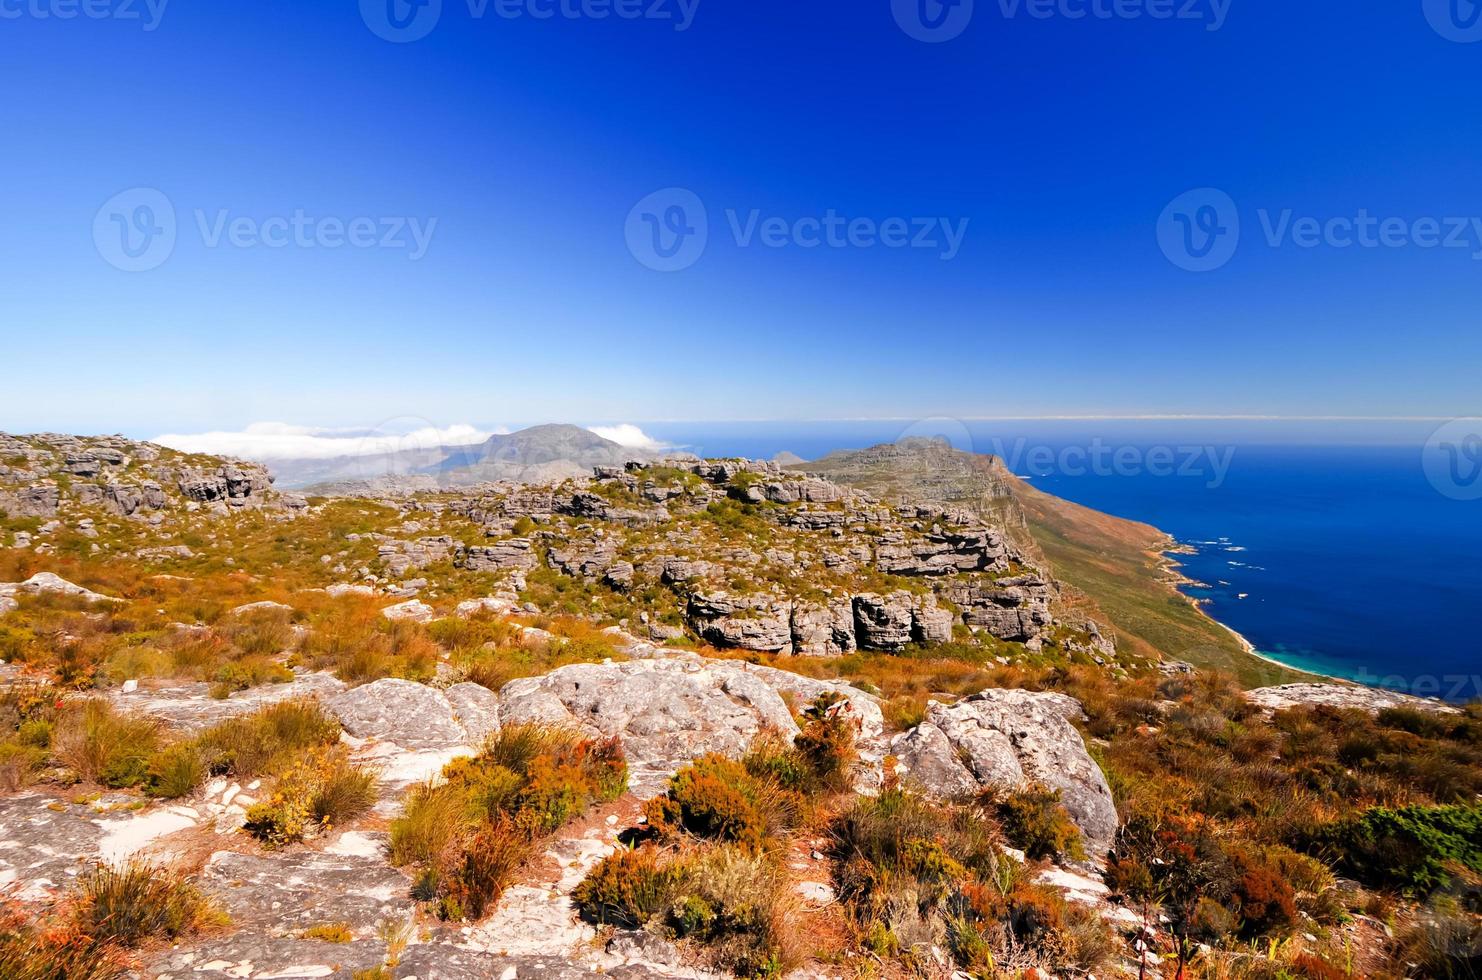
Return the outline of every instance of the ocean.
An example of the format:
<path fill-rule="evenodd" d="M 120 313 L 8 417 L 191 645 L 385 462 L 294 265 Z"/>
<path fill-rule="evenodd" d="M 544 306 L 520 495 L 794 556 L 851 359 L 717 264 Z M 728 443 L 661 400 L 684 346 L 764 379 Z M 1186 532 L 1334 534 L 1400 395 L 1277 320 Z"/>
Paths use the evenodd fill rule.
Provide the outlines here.
<path fill-rule="evenodd" d="M 785 450 L 810 460 L 834 449 L 860 448 L 910 435 L 937 435 L 968 451 L 995 453 L 1040 489 L 1105 512 L 1154 524 L 1194 551 L 1177 557 L 1208 614 L 1241 633 L 1263 654 L 1298 668 L 1460 702 L 1482 697 L 1482 500 L 1464 498 L 1482 490 L 1465 482 L 1475 457 L 1445 455 L 1456 426 L 1435 435 L 1441 423 L 1013 420 L 982 421 L 926 420 L 791 423 L 644 423 L 646 433 L 700 454 L 766 458 Z M 1450 478 L 1442 462 L 1460 463 Z M 1474 453 L 1482 437 L 1463 444 Z"/>

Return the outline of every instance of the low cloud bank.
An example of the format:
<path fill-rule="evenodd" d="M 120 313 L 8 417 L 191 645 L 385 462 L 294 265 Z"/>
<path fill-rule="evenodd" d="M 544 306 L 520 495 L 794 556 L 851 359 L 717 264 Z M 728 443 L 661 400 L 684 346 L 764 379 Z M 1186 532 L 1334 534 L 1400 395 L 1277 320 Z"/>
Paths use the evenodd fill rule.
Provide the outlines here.
<path fill-rule="evenodd" d="M 610 426 L 592 426 L 588 429 L 595 434 L 625 447 L 654 451 L 667 448 L 665 444 L 651 437 L 636 425 L 626 423 Z"/>
<path fill-rule="evenodd" d="M 252 423 L 241 431 L 216 431 L 194 434 L 166 434 L 155 437 L 152 441 L 179 451 L 239 457 L 254 460 L 327 459 L 345 456 L 367 456 L 422 448 L 475 445 L 504 430 L 483 430 L 470 425 L 459 424 L 441 428 L 429 425 L 389 431 L 385 428 L 330 428 L 299 426 L 276 422 Z"/>

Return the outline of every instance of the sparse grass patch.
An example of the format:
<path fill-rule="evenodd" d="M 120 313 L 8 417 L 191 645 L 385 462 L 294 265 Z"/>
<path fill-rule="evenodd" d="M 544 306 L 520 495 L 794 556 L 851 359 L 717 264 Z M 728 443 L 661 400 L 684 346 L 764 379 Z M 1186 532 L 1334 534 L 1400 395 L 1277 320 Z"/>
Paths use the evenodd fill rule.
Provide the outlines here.
<path fill-rule="evenodd" d="M 503 892 L 517 869 L 531 856 L 538 841 L 595 803 L 613 800 L 626 789 L 627 764 L 616 740 L 594 741 L 563 729 L 534 725 L 508 725 L 491 738 L 477 757 L 456 760 L 445 768 L 440 779 L 413 788 L 408 794 L 405 813 L 390 826 L 392 863 L 419 867 L 416 898 L 435 903 L 439 916 L 453 920 L 481 918 Z"/>
<path fill-rule="evenodd" d="M 279 776 L 269 799 L 248 808 L 244 830 L 271 846 L 285 845 L 349 820 L 369 810 L 376 801 L 375 772 L 351 764 L 343 747 L 335 745 L 315 748 Z"/>
<path fill-rule="evenodd" d="M 99 866 L 82 879 L 77 914 L 80 929 L 96 940 L 112 941 L 131 948 L 153 938 L 173 939 L 193 931 L 225 923 L 225 914 L 186 877 L 170 869 L 137 862 L 116 866 Z"/>
<path fill-rule="evenodd" d="M 164 742 L 159 722 L 144 716 L 120 712 L 102 699 L 90 699 L 80 703 L 67 704 L 58 713 L 51 740 L 52 753 L 81 780 L 117 788 L 136 787 L 146 782 L 151 759 Z"/>

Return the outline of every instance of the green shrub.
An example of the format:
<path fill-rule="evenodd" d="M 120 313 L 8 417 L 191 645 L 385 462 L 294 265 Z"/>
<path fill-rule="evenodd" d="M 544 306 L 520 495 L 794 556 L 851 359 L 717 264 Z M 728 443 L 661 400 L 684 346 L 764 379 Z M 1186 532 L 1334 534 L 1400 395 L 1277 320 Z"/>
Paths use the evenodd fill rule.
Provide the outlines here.
<path fill-rule="evenodd" d="M 805 711 L 805 724 L 794 741 L 794 746 L 810 774 L 813 787 L 820 790 L 840 791 L 848 788 L 850 773 L 857 759 L 852 721 L 843 709 L 848 707 L 847 699 L 836 693 L 828 693 L 817 697 Z"/>
<path fill-rule="evenodd" d="M 989 801 L 1008 840 L 1032 859 L 1048 859 L 1058 861 L 1063 859 L 1084 860 L 1086 856 L 1082 846 L 1080 831 L 1062 804 L 1060 792 L 1040 785 L 1032 785 L 990 797 Z"/>
<path fill-rule="evenodd" d="M 298 700 L 275 703 L 248 715 L 227 720 L 203 732 L 196 741 L 210 771 L 217 773 L 229 773 L 240 779 L 249 779 L 290 765 L 312 748 L 337 743 L 341 730 L 338 721 L 315 701 Z"/>
<path fill-rule="evenodd" d="M 1474 873 L 1482 873 L 1482 804 L 1434 807 L 1412 806 L 1398 808 L 1372 807 L 1359 816 L 1330 826 L 1320 835 L 1319 842 L 1333 850 L 1339 866 L 1363 882 L 1380 887 L 1393 887 L 1413 895 L 1449 886 L 1455 876 L 1447 866 L 1453 863 Z"/>
<path fill-rule="evenodd" d="M 172 744 L 159 752 L 150 760 L 145 785 L 146 790 L 152 795 L 170 799 L 186 796 L 202 783 L 207 773 L 205 758 L 195 741 Z"/>
<path fill-rule="evenodd" d="M 348 923 L 342 922 L 324 923 L 307 928 L 300 933 L 300 938 L 340 944 L 351 942 L 354 937 Z"/>
<path fill-rule="evenodd" d="M 666 922 L 677 936 L 702 942 L 714 963 L 742 977 L 779 977 L 798 965 L 803 957 L 802 945 L 789 919 L 796 915 L 795 903 L 787 888 L 778 888 L 781 871 L 770 857 L 744 847 L 720 846 L 705 851 L 691 864 L 681 882 L 673 884 L 679 895 L 673 902 Z"/>

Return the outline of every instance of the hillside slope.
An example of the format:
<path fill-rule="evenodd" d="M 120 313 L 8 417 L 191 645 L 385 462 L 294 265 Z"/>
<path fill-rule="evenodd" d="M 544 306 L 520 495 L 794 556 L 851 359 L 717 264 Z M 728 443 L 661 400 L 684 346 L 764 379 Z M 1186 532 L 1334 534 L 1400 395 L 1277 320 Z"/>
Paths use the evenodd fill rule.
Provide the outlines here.
<path fill-rule="evenodd" d="M 1019 537 L 1019 545 L 1041 553 L 1063 583 L 1073 587 L 1065 602 L 1112 622 L 1119 645 L 1136 654 L 1187 662 L 1232 673 L 1248 686 L 1286 683 L 1303 675 L 1250 654 L 1233 633 L 1204 614 L 1175 587 L 1177 577 L 1164 554 L 1176 544 L 1167 534 L 1149 525 L 1111 516 L 1041 491 L 1009 472 L 997 457 L 960 452 L 937 440 L 911 439 L 858 451 L 832 453 L 820 459 L 791 467 L 862 489 L 888 499 L 922 499 L 971 508 Z"/>

